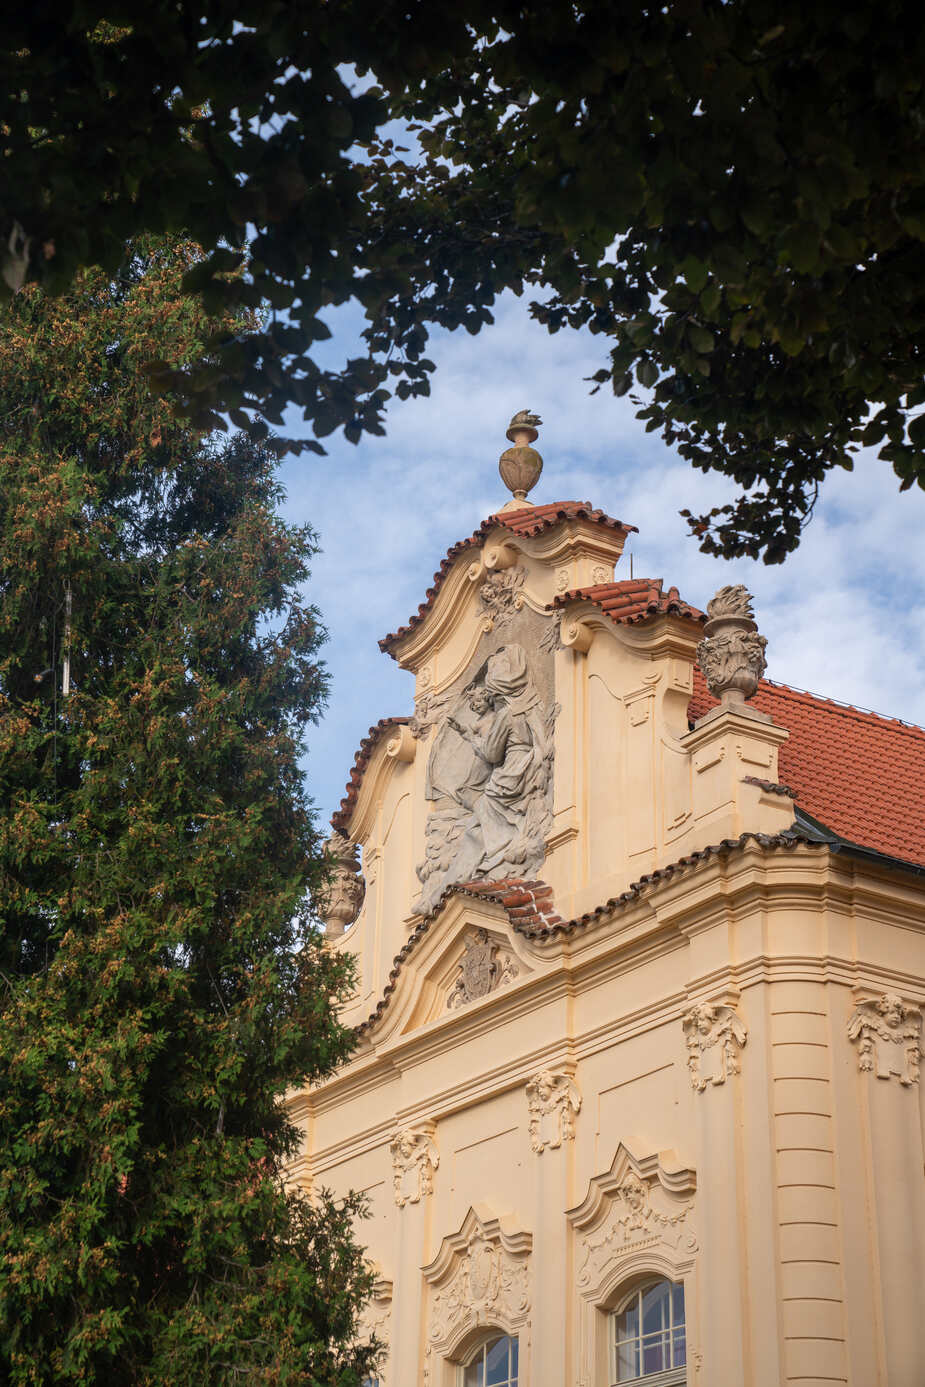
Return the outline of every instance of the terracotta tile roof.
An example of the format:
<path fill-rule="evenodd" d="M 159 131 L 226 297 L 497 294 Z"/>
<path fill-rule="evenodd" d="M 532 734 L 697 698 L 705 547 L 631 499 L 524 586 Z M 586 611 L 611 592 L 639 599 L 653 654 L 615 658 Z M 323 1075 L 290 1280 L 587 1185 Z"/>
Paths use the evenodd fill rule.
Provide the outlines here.
<path fill-rule="evenodd" d="M 682 857 L 674 863 L 643 876 L 625 891 L 580 916 L 566 922 L 555 912 L 551 888 L 544 882 L 508 880 L 493 882 L 478 881 L 448 888 L 433 910 L 419 922 L 395 957 L 383 993 L 371 1014 L 353 1029 L 360 1038 L 373 1027 L 387 1009 L 403 966 L 431 926 L 447 900 L 455 894 L 493 900 L 504 906 L 514 930 L 530 939 L 552 938 L 572 933 L 629 906 L 661 883 L 716 857 L 726 858 L 753 843 L 764 851 L 787 850 L 805 847 L 815 850 L 827 850 L 826 845 L 792 831 L 774 835 L 744 833 L 735 839 L 727 839 Z"/>
<path fill-rule="evenodd" d="M 639 578 L 619 581 L 573 589 L 556 597 L 551 605 L 555 609 L 572 601 L 581 600 L 591 601 L 617 624 L 632 624 L 656 615 L 671 614 L 702 622 L 706 620 L 705 614 L 682 600 L 676 587 L 670 587 L 667 593 L 662 591 L 662 579 Z"/>
<path fill-rule="evenodd" d="M 636 527 L 619 521 L 594 508 L 588 502 L 567 501 L 538 506 L 528 506 L 521 510 L 497 513 L 487 518 L 471 536 L 456 543 L 450 548 L 434 576 L 433 581 L 417 611 L 404 626 L 382 638 L 378 644 L 383 651 L 393 654 L 393 646 L 419 625 L 426 615 L 456 559 L 468 549 L 480 546 L 490 531 L 499 527 L 507 528 L 514 536 L 529 538 L 554 528 L 565 520 L 582 519 L 625 534 L 636 531 Z"/>
<path fill-rule="evenodd" d="M 362 741 L 356 753 L 344 796 L 341 800 L 339 809 L 335 811 L 331 818 L 331 825 L 342 832 L 347 832 L 365 772 L 377 744 L 382 736 L 396 726 L 409 723 L 412 719 L 406 715 L 381 718 L 369 731 Z"/>
<path fill-rule="evenodd" d="M 779 753 L 779 778 L 798 792 L 800 808 L 847 841 L 908 862 L 925 864 L 925 730 L 763 679 L 752 703 L 792 734 Z M 699 668 L 694 667 L 694 692 L 687 711 L 694 722 L 717 703 L 709 693 Z"/>

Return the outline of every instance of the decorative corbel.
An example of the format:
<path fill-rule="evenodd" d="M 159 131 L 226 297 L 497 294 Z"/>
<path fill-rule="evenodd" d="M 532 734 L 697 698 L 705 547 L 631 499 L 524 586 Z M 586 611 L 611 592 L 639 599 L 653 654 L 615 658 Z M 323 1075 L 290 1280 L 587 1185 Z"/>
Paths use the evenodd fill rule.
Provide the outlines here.
<path fill-rule="evenodd" d="M 564 617 L 561 623 L 559 637 L 563 647 L 582 654 L 587 653 L 594 639 L 595 629 L 582 619 L 571 619 Z"/>

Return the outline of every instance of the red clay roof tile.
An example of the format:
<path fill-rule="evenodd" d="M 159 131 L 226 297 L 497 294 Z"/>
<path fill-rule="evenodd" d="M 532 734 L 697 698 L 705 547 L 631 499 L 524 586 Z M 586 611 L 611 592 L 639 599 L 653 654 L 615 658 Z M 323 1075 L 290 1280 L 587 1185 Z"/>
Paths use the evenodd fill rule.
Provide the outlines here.
<path fill-rule="evenodd" d="M 639 622 L 656 615 L 673 614 L 701 622 L 706 620 L 705 613 L 681 600 L 677 587 L 671 586 L 666 594 L 662 590 L 662 579 L 641 578 L 624 580 L 573 589 L 555 598 L 551 607 L 559 608 L 572 601 L 584 600 L 592 602 L 617 624 L 629 624 Z"/>
<path fill-rule="evenodd" d="M 636 527 L 615 519 L 585 502 L 567 501 L 538 506 L 528 506 L 521 510 L 498 513 L 487 518 L 473 534 L 452 546 L 434 576 L 433 581 L 417 611 L 405 625 L 379 640 L 380 649 L 394 656 L 394 645 L 418 626 L 424 619 L 457 557 L 468 549 L 480 545 L 491 530 L 502 526 L 518 537 L 529 538 L 546 531 L 567 520 L 582 519 L 625 534 L 636 531 Z"/>
<path fill-rule="evenodd" d="M 798 792 L 800 808 L 845 840 L 905 861 L 925 865 L 925 730 L 763 679 L 752 702 L 792 735 L 779 751 L 779 777 Z M 694 722 L 717 703 L 706 687 L 701 670 L 694 668 L 694 692 L 689 705 L 689 716 Z"/>

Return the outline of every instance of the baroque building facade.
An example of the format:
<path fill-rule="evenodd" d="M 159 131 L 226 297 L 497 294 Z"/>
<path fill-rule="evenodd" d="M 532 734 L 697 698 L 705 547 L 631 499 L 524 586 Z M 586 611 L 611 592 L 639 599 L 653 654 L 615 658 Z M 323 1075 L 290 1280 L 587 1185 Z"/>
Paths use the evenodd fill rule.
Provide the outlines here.
<path fill-rule="evenodd" d="M 781 1383 L 919 1387 L 925 1380 L 925 1186 L 919 1061 L 925 981 L 925 732 L 763 680 L 765 649 L 743 589 L 723 588 L 703 613 L 659 581 L 622 577 L 618 565 L 630 526 L 579 502 L 532 506 L 525 497 L 538 466 L 533 415 L 513 419 L 502 470 L 515 497 L 447 554 L 419 611 L 380 645 L 415 676 L 414 715 L 382 718 L 360 747 L 331 845 L 337 872 L 325 915 L 329 946 L 356 955 L 359 985 L 346 1013 L 359 1038 L 353 1059 L 328 1081 L 291 1099 L 305 1139 L 292 1176 L 306 1186 L 365 1190 L 372 1214 L 361 1230 L 378 1275 L 364 1327 L 382 1343 L 382 1387 L 606 1387 L 624 1381 L 655 1387 L 777 1387 Z"/>

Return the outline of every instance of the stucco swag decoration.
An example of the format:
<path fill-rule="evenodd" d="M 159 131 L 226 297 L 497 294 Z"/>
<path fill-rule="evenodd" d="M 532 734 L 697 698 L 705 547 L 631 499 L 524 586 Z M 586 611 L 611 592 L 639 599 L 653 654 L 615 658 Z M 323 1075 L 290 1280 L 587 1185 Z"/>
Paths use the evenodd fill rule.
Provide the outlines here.
<path fill-rule="evenodd" d="M 477 879 L 495 879 L 535 877 L 545 857 L 545 840 L 552 826 L 553 731 L 559 705 L 546 708 L 530 674 L 526 651 L 517 643 L 500 647 L 487 660 L 451 708 L 433 743 L 427 766 L 425 797 L 435 804 L 425 827 L 425 859 L 416 869 L 423 890 L 411 909 L 423 915 L 433 910 L 448 887 Z"/>
<path fill-rule="evenodd" d="M 400 1129 L 393 1137 L 390 1143 L 393 1165 L 393 1182 L 395 1203 L 401 1209 L 407 1204 L 415 1204 L 433 1192 L 433 1172 L 439 1167 L 439 1154 L 433 1138 L 433 1127 Z"/>
<path fill-rule="evenodd" d="M 517 977 L 519 973 L 519 967 L 514 957 L 506 951 L 502 952 L 496 942 L 490 938 L 486 930 L 480 929 L 467 937 L 459 966 L 460 972 L 447 998 L 447 1008 L 452 1010 L 485 996 Z"/>
<path fill-rule="evenodd" d="M 444 1239 L 438 1257 L 422 1271 L 431 1291 L 427 1330 L 427 1357 L 441 1358 L 454 1353 L 474 1327 L 489 1324 L 515 1336 L 528 1319 L 531 1305 L 531 1279 L 530 1258 L 532 1235 L 519 1229 L 510 1217 L 497 1218 L 483 1205 L 475 1210 L 470 1209 L 458 1233 Z M 523 1372 L 526 1343 L 521 1343 L 521 1364 Z"/>
<path fill-rule="evenodd" d="M 711 693 L 725 706 L 741 705 L 757 691 L 759 681 L 766 668 L 766 638 L 758 634 L 751 605 L 752 597 L 743 585 L 728 585 L 719 589 L 707 606 L 708 619 L 704 626 L 705 638 L 697 647 L 697 658 Z"/>
<path fill-rule="evenodd" d="M 734 1010 L 729 1006 L 716 1003 L 700 1003 L 690 1008 L 682 1018 L 682 1028 L 686 1037 L 687 1063 L 693 1090 L 701 1093 L 710 1085 L 723 1084 L 728 1075 L 740 1073 L 739 1053 L 747 1041 L 747 1029 Z"/>
<path fill-rule="evenodd" d="M 545 1069 L 533 1077 L 525 1086 L 530 1116 L 529 1127 L 532 1151 L 540 1154 L 547 1148 L 558 1149 L 564 1141 L 575 1140 L 575 1118 L 581 1107 L 581 1097 L 575 1082 L 566 1074 L 558 1074 Z"/>
<path fill-rule="evenodd" d="M 874 1072 L 878 1078 L 888 1079 L 896 1075 L 903 1086 L 911 1086 L 919 1081 L 921 1046 L 922 1014 L 920 1007 L 904 1002 L 897 994 L 883 994 L 876 998 L 859 1001 L 849 1021 L 848 1038 L 858 1044 L 858 1067 L 860 1072 Z"/>

